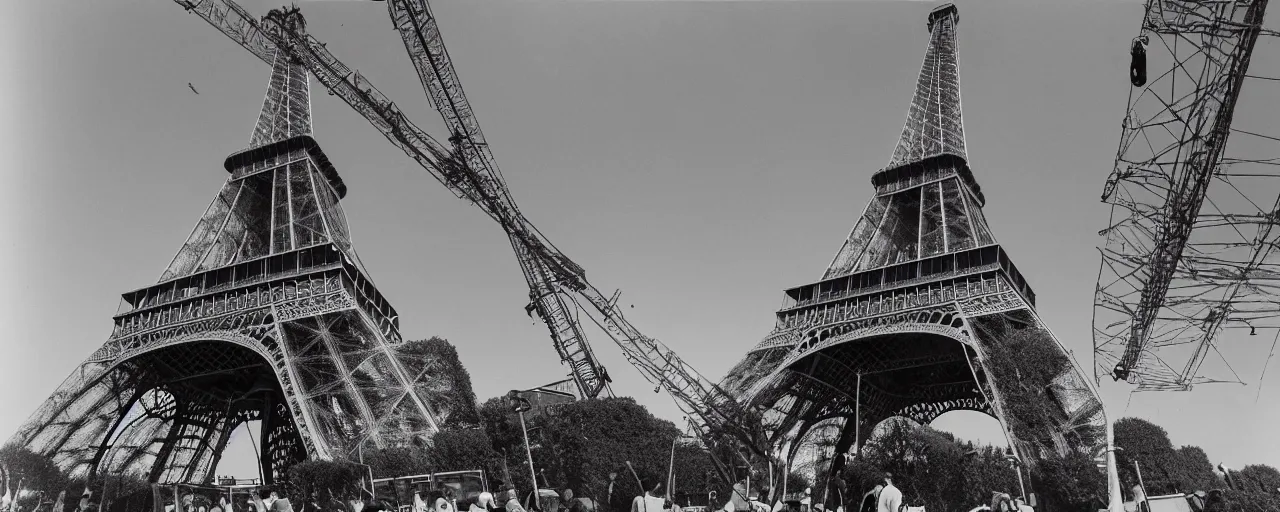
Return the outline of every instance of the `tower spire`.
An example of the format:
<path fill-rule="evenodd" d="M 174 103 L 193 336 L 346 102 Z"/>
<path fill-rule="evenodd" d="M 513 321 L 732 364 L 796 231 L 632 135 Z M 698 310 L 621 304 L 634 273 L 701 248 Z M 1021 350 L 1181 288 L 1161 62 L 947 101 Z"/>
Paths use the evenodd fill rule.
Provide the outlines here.
<path fill-rule="evenodd" d="M 958 21 L 958 10 L 954 4 L 946 4 L 929 13 L 928 24 L 931 36 L 904 128 L 887 168 L 893 168 L 917 162 L 933 156 L 948 154 L 967 160 L 960 101 L 955 28 Z"/>
<path fill-rule="evenodd" d="M 871 176 L 877 192 L 824 275 L 824 279 L 966 251 L 996 243 L 981 210 L 985 199 L 967 164 L 960 103 L 955 36 L 958 11 L 952 3 L 932 10 L 929 16 L 930 41 L 904 129 L 889 165 Z"/>
<path fill-rule="evenodd" d="M 269 86 L 249 144 L 249 148 L 256 148 L 297 136 L 312 135 L 312 127 L 308 72 L 304 66 L 291 60 L 287 53 L 276 49 Z M 275 9 L 269 12 L 267 18 L 278 17 L 283 26 L 290 27 L 301 33 L 305 31 L 305 20 L 297 7 L 283 10 Z"/>
<path fill-rule="evenodd" d="M 368 276 L 351 244 L 345 216 L 339 203 L 348 190 L 331 162 L 313 138 L 307 68 L 289 58 L 287 52 L 273 50 L 271 80 L 248 148 L 234 153 L 225 160 L 223 165 L 230 175 L 202 218 L 160 279 L 165 281 L 272 255 L 328 244 L 343 252 L 364 275 Z M 297 8 L 271 10 L 267 16 L 270 26 L 296 31 L 303 31 L 306 23 Z"/>

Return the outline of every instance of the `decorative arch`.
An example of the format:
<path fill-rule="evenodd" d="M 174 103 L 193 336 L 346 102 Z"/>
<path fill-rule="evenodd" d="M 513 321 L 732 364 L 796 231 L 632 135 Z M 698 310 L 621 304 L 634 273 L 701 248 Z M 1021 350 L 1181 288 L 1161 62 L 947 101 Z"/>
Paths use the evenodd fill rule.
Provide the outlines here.
<path fill-rule="evenodd" d="M 751 403 L 766 389 L 774 385 L 778 375 L 808 355 L 842 344 L 879 336 L 895 334 L 934 334 L 950 338 L 966 346 L 973 346 L 972 336 L 963 316 L 957 309 L 949 305 L 939 306 L 850 321 L 834 322 L 812 327 L 803 331 L 784 358 L 775 365 L 771 372 L 756 380 L 738 399 L 744 403 Z M 795 340 L 797 335 L 789 338 Z"/>
<path fill-rule="evenodd" d="M 274 426 L 263 434 L 264 469 L 277 472 L 293 460 L 316 456 L 307 417 L 301 414 L 300 403 L 285 398 L 295 379 L 281 358 L 260 338 L 239 330 L 220 329 L 200 332 L 189 332 L 115 352 L 112 357 L 87 360 L 30 420 L 19 435 L 33 449 L 52 456 L 56 462 L 76 475 L 88 475 L 103 467 L 127 467 L 137 469 L 150 465 L 152 481 L 200 481 L 208 478 L 235 426 L 256 418 Z M 245 394 L 266 397 L 249 405 L 233 405 L 233 397 L 215 397 L 214 392 L 198 398 L 182 397 L 164 379 L 176 382 L 204 379 L 220 379 L 230 375 Z M 150 418 L 135 410 L 145 394 L 163 390 L 176 397 L 170 405 L 174 418 Z M 192 347 L 194 354 L 154 357 L 165 350 L 179 350 L 186 345 Z M 154 375 L 146 367 L 168 367 L 165 378 Z M 40 414 L 51 408 L 61 409 L 51 414 Z M 227 401 L 224 406 L 213 406 L 219 399 Z M 181 375 L 189 367 L 192 375 Z"/>

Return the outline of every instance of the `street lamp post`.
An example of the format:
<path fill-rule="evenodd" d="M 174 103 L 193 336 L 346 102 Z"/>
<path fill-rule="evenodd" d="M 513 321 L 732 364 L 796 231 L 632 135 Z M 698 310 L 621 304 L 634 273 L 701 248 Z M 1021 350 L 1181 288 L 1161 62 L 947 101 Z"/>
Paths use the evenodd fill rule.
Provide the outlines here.
<path fill-rule="evenodd" d="M 531 500 L 536 500 L 538 495 L 538 489 L 536 472 L 533 461 L 531 451 L 531 447 L 527 431 L 524 412 L 532 408 L 528 400 L 520 396 L 518 390 L 513 390 L 506 394 L 514 410 L 518 413 L 522 430 L 529 466 L 531 473 L 531 481 L 533 492 Z"/>
<path fill-rule="evenodd" d="M 1027 498 L 1023 477 L 1021 471 L 1021 463 L 1017 456 L 1013 452 L 1011 446 L 1007 456 L 1007 457 L 1014 467 L 1018 480 L 1022 499 L 1026 500 Z"/>
<path fill-rule="evenodd" d="M 673 473 L 674 469 L 674 454 L 677 443 L 682 436 L 678 435 L 673 441 L 671 447 L 669 463 L 668 476 L 666 488 L 666 497 L 671 500 L 672 494 L 672 488 L 674 484 L 674 477 Z"/>

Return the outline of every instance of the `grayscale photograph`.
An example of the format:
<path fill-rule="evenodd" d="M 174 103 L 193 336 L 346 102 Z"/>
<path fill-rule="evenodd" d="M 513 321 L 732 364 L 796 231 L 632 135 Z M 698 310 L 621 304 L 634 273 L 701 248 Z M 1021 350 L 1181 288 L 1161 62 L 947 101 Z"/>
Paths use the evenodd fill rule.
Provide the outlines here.
<path fill-rule="evenodd" d="M 0 349 L 0 512 L 1280 512 L 1280 340 L 1280 11 L 1260 0 L 46 0 L 0 4 L 0 239 L 6 241 Z"/>

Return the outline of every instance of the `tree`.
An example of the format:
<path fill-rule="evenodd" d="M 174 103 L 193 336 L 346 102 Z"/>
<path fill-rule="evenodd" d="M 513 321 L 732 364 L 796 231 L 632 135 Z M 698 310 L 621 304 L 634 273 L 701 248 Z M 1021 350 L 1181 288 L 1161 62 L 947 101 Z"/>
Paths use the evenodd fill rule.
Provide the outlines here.
<path fill-rule="evenodd" d="M 1115 444 L 1120 450 L 1116 452 L 1116 460 L 1123 489 L 1130 489 L 1139 483 L 1137 472 L 1134 467 L 1135 460 L 1141 469 L 1142 481 L 1149 496 L 1180 492 L 1191 492 L 1221 488 L 1225 483 L 1215 473 L 1209 458 L 1201 448 L 1194 446 L 1183 446 L 1175 450 L 1165 430 L 1149 421 L 1136 418 L 1122 418 L 1114 424 Z"/>
<path fill-rule="evenodd" d="M 310 460 L 293 464 L 287 471 L 286 493 L 296 502 L 313 497 L 327 498 L 329 490 L 339 497 L 359 496 L 361 479 L 366 473 L 365 467 L 344 461 Z"/>
<path fill-rule="evenodd" d="M 1001 450 L 991 447 L 980 447 L 956 441 L 952 435 L 901 419 L 887 420 L 865 446 L 861 457 L 847 464 L 843 475 L 847 485 L 846 507 L 856 507 L 863 495 L 882 483 L 884 471 L 893 472 L 895 484 L 903 493 L 904 500 L 913 505 L 923 505 L 931 511 L 967 510 L 979 504 L 989 502 L 992 491 L 1011 492 L 1017 489 L 1016 474 Z"/>
<path fill-rule="evenodd" d="M 79 505 L 84 491 L 88 489 L 93 493 L 89 499 L 90 509 L 94 508 L 106 512 L 131 512 L 150 507 L 152 496 L 152 488 L 146 476 L 140 473 L 124 474 L 108 474 L 96 473 L 91 476 L 79 476 L 68 479 L 61 490 L 66 490 L 66 499 L 64 503 L 68 510 L 74 511 Z M 51 502 L 55 497 L 48 498 Z"/>
<path fill-rule="evenodd" d="M 912 505 L 923 505 L 930 511 L 966 511 L 979 504 L 989 503 L 994 492 L 1018 494 L 1020 490 L 1017 475 L 1003 449 L 958 441 L 950 434 L 898 418 L 886 422 L 866 444 L 861 457 L 847 464 L 843 475 L 848 487 L 845 507 L 856 507 L 863 495 L 881 482 L 885 471 L 893 472 L 895 484 L 902 492 L 905 500 Z M 1106 490 L 1104 477 L 1087 455 L 1073 452 L 1065 456 L 1049 455 L 1031 470 L 1030 483 L 1038 494 L 1039 510 L 1050 511 L 1096 510 L 1103 503 Z"/>
<path fill-rule="evenodd" d="M 1178 454 L 1174 449 L 1164 429 L 1150 422 L 1137 418 L 1122 418 L 1114 423 L 1115 445 L 1120 449 L 1116 453 L 1116 461 L 1121 483 L 1124 489 L 1129 489 L 1140 483 L 1133 462 L 1138 461 L 1142 474 L 1142 480 L 1149 495 L 1158 495 L 1180 491 L 1180 481 L 1175 472 L 1179 463 Z"/>
<path fill-rule="evenodd" d="M 1073 452 L 1063 456 L 1053 455 L 1040 460 L 1031 472 L 1032 485 L 1036 490 L 1042 509 L 1046 507 L 1051 510 L 1097 510 L 1105 507 L 1108 497 L 1105 476 L 1096 466 L 1092 457 L 1080 452 Z"/>
<path fill-rule="evenodd" d="M 409 374 L 416 377 L 415 386 L 421 398 L 428 403 L 448 424 L 464 426 L 478 425 L 480 421 L 476 408 L 476 398 L 469 373 L 460 361 L 455 347 L 443 338 L 433 337 L 426 340 L 407 341 L 396 347 L 397 358 Z"/>
<path fill-rule="evenodd" d="M 492 474 L 498 470 L 500 454 L 493 449 L 491 440 L 480 427 L 466 428 L 451 427 L 440 431 L 433 438 L 433 444 L 427 451 L 431 468 L 437 472 L 483 469 Z"/>
<path fill-rule="evenodd" d="M 1247 465 L 1233 475 L 1239 483 L 1238 485 L 1244 490 L 1272 494 L 1280 494 L 1280 471 L 1271 466 L 1263 464 Z"/>
<path fill-rule="evenodd" d="M 616 473 L 615 494 L 629 498 L 642 492 L 625 463 L 629 461 L 646 485 L 666 484 L 672 455 L 672 445 L 681 432 L 672 422 L 659 419 L 629 398 L 605 398 L 585 400 L 559 405 L 556 415 L 545 414 L 527 417 L 534 464 L 539 471 L 539 484 L 573 489 L 577 495 L 606 499 L 610 472 Z M 511 483 L 521 489 L 530 489 L 528 463 L 518 417 L 501 397 L 488 400 L 478 408 L 482 426 L 495 451 L 506 454 L 497 456 L 509 471 Z M 702 493 L 723 485 L 715 475 L 706 450 L 692 443 L 682 442 L 676 444 L 674 471 L 677 493 Z M 500 478 L 503 472 L 500 467 L 493 471 Z"/>
<path fill-rule="evenodd" d="M 1202 449 L 1196 446 L 1182 446 L 1175 451 L 1175 466 L 1172 472 L 1177 483 L 1177 487 L 1184 492 L 1205 491 L 1225 487 L 1225 482 L 1215 473 L 1214 468 L 1207 455 Z"/>
<path fill-rule="evenodd" d="M 492 475 L 500 474 L 500 454 L 493 449 L 492 442 L 480 427 L 447 427 L 434 435 L 429 447 L 396 447 L 367 450 L 364 457 L 365 464 L 369 466 L 375 478 L 400 477 L 441 472 L 481 469 Z"/>
<path fill-rule="evenodd" d="M 481 425 L 493 445 L 494 449 L 499 451 L 510 448 L 523 446 L 523 436 L 520 430 L 519 420 L 503 397 L 495 397 L 487 400 L 478 407 L 478 413 Z"/>
<path fill-rule="evenodd" d="M 587 495 L 602 496 L 607 488 L 609 472 L 617 472 L 619 476 L 615 485 L 615 492 L 625 492 L 629 497 L 643 493 L 625 464 L 629 462 L 646 487 L 666 482 L 671 446 L 681 432 L 671 422 L 654 417 L 645 408 L 629 398 L 607 398 L 578 401 L 560 407 L 559 414 L 540 416 L 537 421 L 552 450 L 544 450 L 548 465 L 558 466 L 557 477 L 567 486 Z"/>
<path fill-rule="evenodd" d="M 22 446 L 11 444 L 0 448 L 0 467 L 8 478 L 10 487 L 15 489 L 21 484 L 22 488 L 43 493 L 47 496 L 54 497 L 67 487 L 68 478 L 50 458 L 32 451 Z M 33 496 L 26 499 L 21 503 L 24 509 L 30 509 L 31 503 L 38 498 Z"/>
<path fill-rule="evenodd" d="M 151 503 L 152 488 L 145 475 L 139 474 L 121 474 L 117 475 L 96 475 L 90 487 L 101 493 L 96 497 L 100 504 L 100 510 L 107 512 L 131 512 L 144 509 Z"/>
<path fill-rule="evenodd" d="M 1224 490 L 1221 494 L 1226 506 L 1220 509 L 1226 512 L 1272 512 L 1280 510 L 1280 496 L 1253 491 L 1229 490 Z M 1206 507 L 1207 511 L 1211 507 Z"/>
<path fill-rule="evenodd" d="M 364 461 L 370 468 L 373 474 L 373 478 L 384 478 L 426 474 L 431 471 L 430 455 L 427 448 L 411 447 L 391 447 L 382 449 L 366 450 L 364 454 Z"/>
<path fill-rule="evenodd" d="M 977 446 L 966 444 L 971 448 L 966 452 L 967 458 L 964 471 L 964 485 L 959 494 L 961 506 L 957 509 L 964 510 L 985 503 L 989 505 L 993 492 L 1006 492 L 1014 495 L 1016 490 L 1020 490 L 1016 474 L 1003 449 L 992 446 Z M 1033 483 L 1033 488 L 1044 490 Z"/>
<path fill-rule="evenodd" d="M 523 436 L 517 416 L 510 408 L 506 400 L 502 396 L 488 399 L 477 408 L 482 428 L 489 439 L 492 447 L 500 455 L 498 466 L 490 476 L 490 480 L 518 486 L 523 489 L 530 489 L 530 481 L 523 479 L 528 477 L 526 466 Z"/>

